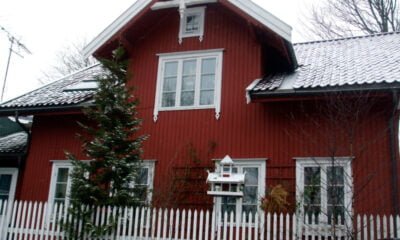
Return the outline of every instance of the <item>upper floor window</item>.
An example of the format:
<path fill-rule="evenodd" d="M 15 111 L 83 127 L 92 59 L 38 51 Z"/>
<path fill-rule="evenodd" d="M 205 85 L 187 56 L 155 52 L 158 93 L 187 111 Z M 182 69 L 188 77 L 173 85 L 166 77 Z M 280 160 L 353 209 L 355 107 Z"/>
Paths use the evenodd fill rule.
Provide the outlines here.
<path fill-rule="evenodd" d="M 351 173 L 351 158 L 304 158 L 296 160 L 296 167 L 297 199 L 301 206 L 301 211 L 304 215 L 303 220 L 307 223 L 320 224 L 332 224 L 333 219 L 338 225 L 346 225 L 351 224 L 352 206 L 352 189 L 353 189 Z"/>
<path fill-rule="evenodd" d="M 157 88 L 154 113 L 154 119 L 156 122 L 158 115 L 158 111 L 175 110 L 196 109 L 215 108 L 216 118 L 219 118 L 220 106 L 221 79 L 222 71 L 222 50 L 214 50 L 203 52 L 192 52 L 168 54 L 160 54 L 157 84 Z"/>
<path fill-rule="evenodd" d="M 202 41 L 204 33 L 204 23 L 205 7 L 197 7 L 195 8 L 190 8 L 186 9 L 180 22 L 179 40 L 180 44 L 182 42 L 182 38 L 190 37 L 194 37 L 198 36 L 200 40 L 201 41 Z"/>

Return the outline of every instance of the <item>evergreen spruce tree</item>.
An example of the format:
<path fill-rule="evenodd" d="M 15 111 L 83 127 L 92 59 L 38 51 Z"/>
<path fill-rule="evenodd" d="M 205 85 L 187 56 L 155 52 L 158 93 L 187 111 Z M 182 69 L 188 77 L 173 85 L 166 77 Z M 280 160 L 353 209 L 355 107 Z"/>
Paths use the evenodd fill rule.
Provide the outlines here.
<path fill-rule="evenodd" d="M 90 209 L 82 210 L 84 205 L 93 207 L 100 206 L 140 206 L 144 202 L 146 191 L 142 186 L 133 184 L 140 177 L 141 165 L 141 144 L 145 137 L 136 135 L 142 121 L 137 118 L 136 108 L 138 101 L 132 97 L 131 92 L 126 85 L 128 77 L 126 72 L 127 62 L 123 60 L 124 52 L 122 48 L 114 50 L 112 60 L 99 60 L 105 73 L 98 75 L 98 89 L 94 96 L 93 105 L 85 109 L 84 113 L 88 120 L 86 124 L 80 123 L 86 134 L 80 135 L 83 142 L 83 150 L 90 162 L 83 162 L 77 159 L 72 155 L 67 153 L 67 158 L 73 161 L 73 170 L 71 176 L 72 183 L 70 197 L 70 212 L 75 218 L 86 219 L 86 232 L 99 236 L 113 226 L 94 226 L 89 220 L 92 213 Z M 71 223 L 66 229 L 70 234 L 74 235 Z"/>

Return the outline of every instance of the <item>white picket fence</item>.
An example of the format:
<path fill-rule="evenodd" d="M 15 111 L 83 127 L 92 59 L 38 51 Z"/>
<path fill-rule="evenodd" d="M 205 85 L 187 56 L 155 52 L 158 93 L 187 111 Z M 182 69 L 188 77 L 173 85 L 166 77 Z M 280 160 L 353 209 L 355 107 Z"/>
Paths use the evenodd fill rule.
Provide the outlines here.
<path fill-rule="evenodd" d="M 0 202 L 0 240 L 39 240 L 80 239 L 95 240 L 86 229 L 87 224 L 101 225 L 114 223 L 112 230 L 105 232 L 105 236 L 100 239 L 115 239 L 119 240 L 140 239 L 201 240 L 294 240 L 298 239 L 327 240 L 357 239 L 361 240 L 390 239 L 400 238 L 400 216 L 364 216 L 357 215 L 353 221 L 347 226 L 322 224 L 318 217 L 306 218 L 307 223 L 303 222 L 304 218 L 291 214 L 269 214 L 262 213 L 253 215 L 244 213 L 240 217 L 230 213 L 218 214 L 213 211 L 145 208 L 113 207 L 102 207 L 92 208 L 92 212 L 87 223 L 81 218 L 74 220 L 63 205 L 50 205 L 40 202 L 15 201 L 12 205 Z M 67 224 L 73 225 L 81 238 L 74 236 L 67 237 L 64 231 Z M 85 206 L 81 209 L 90 209 Z M 341 222 L 340 218 L 337 222 Z"/>

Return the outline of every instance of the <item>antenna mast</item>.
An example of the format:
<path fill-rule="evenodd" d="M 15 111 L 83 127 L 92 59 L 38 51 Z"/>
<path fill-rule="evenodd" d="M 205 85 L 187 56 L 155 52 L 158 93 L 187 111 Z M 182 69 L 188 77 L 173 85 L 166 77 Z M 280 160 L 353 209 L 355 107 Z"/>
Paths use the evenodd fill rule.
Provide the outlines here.
<path fill-rule="evenodd" d="M 23 54 L 19 52 L 22 51 L 28 54 L 32 54 L 28 48 L 23 44 L 14 36 L 2 26 L 0 26 L 0 30 L 7 34 L 8 39 L 10 43 L 9 51 L 6 68 L 0 98 L 0 103 L 3 102 L 4 95 L 6 84 L 8 73 L 9 68 L 11 60 L 12 53 L 13 53 L 22 58 L 23 58 Z M 14 49 L 14 46 L 16 46 L 17 50 Z"/>

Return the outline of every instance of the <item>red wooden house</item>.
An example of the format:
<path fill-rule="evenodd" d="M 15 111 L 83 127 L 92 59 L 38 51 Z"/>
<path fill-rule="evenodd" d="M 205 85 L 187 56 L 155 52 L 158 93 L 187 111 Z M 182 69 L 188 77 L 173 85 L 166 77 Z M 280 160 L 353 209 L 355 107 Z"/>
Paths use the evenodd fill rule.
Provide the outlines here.
<path fill-rule="evenodd" d="M 280 183 L 289 193 L 290 209 L 298 208 L 313 212 L 369 213 L 399 213 L 399 199 L 398 116 L 400 44 L 400 33 L 390 33 L 334 40 L 291 44 L 291 28 L 273 15 L 248 0 L 195 0 L 177 1 L 138 0 L 87 46 L 85 54 L 109 58 L 111 51 L 121 43 L 128 51 L 132 76 L 128 84 L 136 88 L 134 94 L 140 99 L 139 114 L 143 121 L 141 132 L 150 136 L 143 145 L 145 169 L 141 184 L 147 184 L 151 190 L 150 198 L 156 206 L 209 207 L 215 206 L 242 212 L 254 212 L 260 209 L 260 199 L 273 187 Z M 72 167 L 64 155 L 65 150 L 75 153 L 83 160 L 87 160 L 81 152 L 81 144 L 75 134 L 80 131 L 76 121 L 83 120 L 81 109 L 90 104 L 96 85 L 92 78 L 99 70 L 97 65 L 82 70 L 0 105 L 0 114 L 5 116 L 34 115 L 29 152 L 23 164 L 15 169 L 18 173 L 13 182 L 16 187 L 15 199 L 64 202 L 67 197 L 70 185 L 68 173 Z M 246 172 L 244 198 L 224 197 L 215 202 L 207 195 L 206 170 L 214 168 L 225 155 L 230 155 L 235 163 L 235 172 Z M 338 192 L 336 204 L 332 203 L 330 191 Z M 311 199 L 303 193 L 310 190 L 315 194 Z M 6 185 L 4 191 L 11 191 Z"/>

